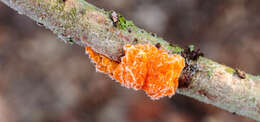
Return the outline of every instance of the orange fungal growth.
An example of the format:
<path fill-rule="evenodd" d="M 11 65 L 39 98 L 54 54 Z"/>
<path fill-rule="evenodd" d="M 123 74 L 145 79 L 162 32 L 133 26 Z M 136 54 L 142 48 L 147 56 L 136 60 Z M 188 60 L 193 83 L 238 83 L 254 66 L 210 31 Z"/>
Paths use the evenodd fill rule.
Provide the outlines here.
<path fill-rule="evenodd" d="M 175 54 L 171 55 L 165 50 L 159 49 L 154 46 L 149 44 L 142 45 L 126 45 L 124 48 L 125 52 L 125 56 L 121 58 L 121 63 L 117 67 L 113 73 L 113 77 L 123 85 L 130 88 L 139 89 L 143 89 L 147 94 L 149 96 L 153 99 L 159 99 L 160 97 L 167 96 L 172 97 L 170 96 L 174 95 L 178 86 L 178 79 L 185 65 L 184 58 L 179 55 Z"/>
<path fill-rule="evenodd" d="M 113 74 L 114 79 L 118 81 L 124 86 L 128 88 L 132 88 L 138 90 L 138 89 L 142 89 L 146 80 L 146 76 L 148 71 L 148 60 L 150 60 L 149 57 L 149 51 L 152 46 L 148 45 L 147 46 L 143 45 L 138 45 L 134 46 L 130 45 L 126 45 L 124 48 L 125 52 L 125 56 L 121 58 L 121 61 L 119 65 L 115 70 Z"/>
<path fill-rule="evenodd" d="M 96 63 L 96 66 L 97 70 L 98 70 L 105 73 L 111 75 L 112 77 L 112 74 L 115 68 L 117 67 L 118 63 L 110 59 L 103 55 L 97 53 L 93 51 L 90 47 L 86 46 L 85 49 L 86 53 L 88 53 L 90 58 Z"/>
<path fill-rule="evenodd" d="M 95 53 L 90 47 L 86 47 L 86 51 L 96 64 L 97 69 L 112 76 L 115 80 L 119 82 L 124 86 L 128 88 L 132 88 L 136 90 L 144 90 L 148 96 L 149 96 L 153 99 L 158 99 L 164 96 L 168 96 L 170 97 L 174 95 L 178 86 L 178 79 L 182 71 L 185 66 L 184 58 L 179 55 L 175 54 L 168 54 L 168 52 L 162 49 L 157 49 L 154 45 L 146 44 L 130 45 L 128 44 L 124 46 L 125 56 L 122 57 L 120 63 L 115 62 L 104 56 L 100 54 Z"/>
<path fill-rule="evenodd" d="M 161 97 L 166 96 L 166 95 L 170 97 L 174 95 L 177 89 L 178 85 L 178 79 L 185 65 L 185 63 L 184 58 L 179 55 L 176 54 L 170 55 L 166 51 L 162 50 L 156 50 L 158 51 L 154 51 L 150 58 L 148 68 L 149 69 L 147 74 L 146 81 L 146 82 L 143 88 L 150 97 L 154 99 L 158 99 Z"/>

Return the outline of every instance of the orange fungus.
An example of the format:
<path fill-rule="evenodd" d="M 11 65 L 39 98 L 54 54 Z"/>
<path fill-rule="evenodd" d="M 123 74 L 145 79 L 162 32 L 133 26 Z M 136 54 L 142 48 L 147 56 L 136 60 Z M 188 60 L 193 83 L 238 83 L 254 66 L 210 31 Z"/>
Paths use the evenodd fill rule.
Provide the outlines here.
<path fill-rule="evenodd" d="M 103 72 L 107 74 L 112 75 L 114 69 L 117 67 L 118 63 L 110 59 L 103 55 L 97 53 L 93 51 L 90 47 L 86 46 L 85 50 L 86 52 L 87 53 L 88 53 L 90 58 L 96 63 L 96 66 L 97 70 Z"/>
<path fill-rule="evenodd" d="M 124 86 L 128 88 L 132 88 L 138 90 L 144 90 L 148 96 L 149 96 L 153 99 L 158 99 L 164 96 L 168 96 L 170 97 L 174 95 L 178 86 L 178 79 L 185 65 L 184 58 L 179 55 L 175 54 L 168 54 L 168 52 L 164 50 L 156 48 L 155 46 L 148 44 L 140 44 L 136 45 L 124 45 L 125 56 L 122 57 L 120 63 L 115 62 L 104 56 L 96 53 L 88 47 L 86 47 L 86 52 L 88 52 L 90 56 L 97 65 L 97 69 L 112 76 L 115 80 L 119 82 Z"/>

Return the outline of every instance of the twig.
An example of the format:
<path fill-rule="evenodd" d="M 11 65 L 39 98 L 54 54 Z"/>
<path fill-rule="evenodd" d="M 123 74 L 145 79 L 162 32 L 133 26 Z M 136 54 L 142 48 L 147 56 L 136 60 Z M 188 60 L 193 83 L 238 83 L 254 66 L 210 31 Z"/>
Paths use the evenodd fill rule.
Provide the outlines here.
<path fill-rule="evenodd" d="M 66 42 L 76 43 L 82 46 L 88 45 L 97 52 L 102 54 L 118 62 L 122 53 L 122 47 L 126 44 L 147 43 L 151 43 L 155 45 L 159 43 L 161 47 L 167 49 L 172 53 L 181 53 L 183 50 L 177 46 L 171 45 L 166 41 L 137 27 L 130 21 L 125 20 L 121 15 L 117 15 L 113 12 L 102 10 L 82 0 L 0 0 L 1 1 L 10 7 L 16 10 L 21 14 L 25 14 L 37 22 L 42 24 L 55 33 Z M 186 58 L 188 65 L 182 75 L 180 84 L 182 84 L 177 92 L 182 95 L 189 96 L 203 102 L 214 105 L 220 108 L 260 121 L 260 77 L 242 73 L 235 70 L 202 57 L 195 61 L 190 60 L 187 56 Z"/>

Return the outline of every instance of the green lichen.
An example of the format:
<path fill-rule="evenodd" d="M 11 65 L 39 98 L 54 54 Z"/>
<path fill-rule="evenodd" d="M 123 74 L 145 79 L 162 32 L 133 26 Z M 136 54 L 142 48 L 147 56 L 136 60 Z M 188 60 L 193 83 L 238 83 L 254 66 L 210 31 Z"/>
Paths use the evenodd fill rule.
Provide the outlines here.
<path fill-rule="evenodd" d="M 125 19 L 122 15 L 119 14 L 118 17 L 118 21 L 116 23 L 116 27 L 122 29 L 122 30 L 126 30 L 131 28 L 135 26 L 133 22 Z"/>
<path fill-rule="evenodd" d="M 57 4 L 56 9 L 60 12 L 62 12 L 64 9 L 64 4 L 62 3 L 58 5 Z"/>
<path fill-rule="evenodd" d="M 189 50 L 192 52 L 194 50 L 195 46 L 193 45 L 189 45 Z"/>
<path fill-rule="evenodd" d="M 181 48 L 177 46 L 170 46 L 169 44 L 168 49 L 169 49 L 173 52 L 171 53 L 182 53 L 184 50 Z"/>
<path fill-rule="evenodd" d="M 229 67 L 227 67 L 226 66 L 225 71 L 231 74 L 234 74 L 236 71 L 233 69 Z"/>
<path fill-rule="evenodd" d="M 51 1 L 53 2 L 49 5 L 52 5 L 48 7 L 51 7 L 49 8 L 55 11 L 62 12 L 64 8 L 64 4 L 65 5 L 63 1 L 64 0 L 55 0 L 57 1 Z"/>
<path fill-rule="evenodd" d="M 77 12 L 77 9 L 76 8 L 72 8 L 69 12 L 68 17 L 69 18 L 72 20 L 74 20 L 76 16 Z"/>

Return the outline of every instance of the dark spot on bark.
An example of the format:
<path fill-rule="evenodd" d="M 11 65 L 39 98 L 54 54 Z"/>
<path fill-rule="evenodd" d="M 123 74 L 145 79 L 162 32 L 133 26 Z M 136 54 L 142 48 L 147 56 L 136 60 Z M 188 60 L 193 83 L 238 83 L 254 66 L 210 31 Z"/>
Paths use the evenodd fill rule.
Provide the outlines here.
<path fill-rule="evenodd" d="M 155 45 L 158 49 L 161 48 L 161 44 L 159 43 L 158 43 Z"/>
<path fill-rule="evenodd" d="M 192 78 L 184 74 L 180 76 L 179 80 L 179 84 L 178 88 L 189 88 L 189 86 L 191 82 Z"/>
<path fill-rule="evenodd" d="M 130 29 L 127 30 L 129 31 L 127 32 L 132 33 L 132 30 Z"/>
<path fill-rule="evenodd" d="M 193 77 L 195 73 L 197 70 L 197 66 L 195 65 L 190 65 L 186 63 L 186 66 L 185 66 L 179 79 L 179 88 L 189 88 L 190 85 Z"/>
<path fill-rule="evenodd" d="M 112 11 L 110 15 L 111 20 L 113 21 L 113 25 L 116 26 L 118 21 L 118 14 L 114 11 Z"/>
<path fill-rule="evenodd" d="M 125 53 L 123 53 L 119 56 L 122 57 L 126 56 L 125 55 Z"/>
<path fill-rule="evenodd" d="M 192 62 L 191 60 L 197 60 L 198 57 L 204 54 L 198 54 L 199 49 L 198 51 L 191 51 L 190 48 L 186 48 L 184 52 L 181 53 L 182 55 L 185 59 L 185 66 L 179 79 L 179 88 L 189 88 L 195 74 L 199 70 L 197 64 Z M 172 45 L 171 43 L 170 45 Z"/>
<path fill-rule="evenodd" d="M 136 37 L 133 42 L 133 44 L 137 44 L 138 43 L 138 39 Z"/>
<path fill-rule="evenodd" d="M 212 100 L 216 99 L 216 96 L 210 95 L 206 90 L 202 89 L 198 91 L 199 94 L 206 97 L 210 100 Z"/>
<path fill-rule="evenodd" d="M 200 50 L 201 49 L 194 50 L 196 49 L 191 50 L 191 48 L 187 47 L 189 48 L 186 48 L 182 54 L 182 55 L 185 59 L 194 60 L 194 61 L 199 60 L 197 59 L 201 56 L 205 56 L 204 55 Z"/>
<path fill-rule="evenodd" d="M 120 63 L 121 59 L 121 58 L 125 56 L 125 53 L 123 49 L 119 49 L 120 55 L 116 61 L 116 62 Z"/>
<path fill-rule="evenodd" d="M 236 115 L 236 112 L 232 112 L 233 115 Z"/>
<path fill-rule="evenodd" d="M 36 24 L 41 27 L 45 25 L 44 24 L 37 22 Z"/>
<path fill-rule="evenodd" d="M 238 69 L 235 69 L 237 76 L 242 79 L 246 79 L 246 73 Z"/>
<path fill-rule="evenodd" d="M 156 35 L 155 33 L 151 33 L 151 34 L 154 38 Z"/>
<path fill-rule="evenodd" d="M 208 95 L 207 94 L 205 90 L 203 89 L 202 89 L 198 91 L 198 93 L 204 96 Z"/>
<path fill-rule="evenodd" d="M 73 39 L 71 38 L 73 37 L 69 37 L 68 43 L 71 45 L 75 43 Z"/>

